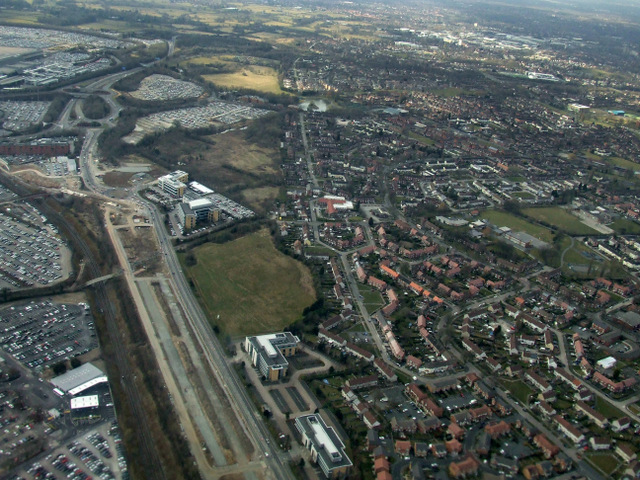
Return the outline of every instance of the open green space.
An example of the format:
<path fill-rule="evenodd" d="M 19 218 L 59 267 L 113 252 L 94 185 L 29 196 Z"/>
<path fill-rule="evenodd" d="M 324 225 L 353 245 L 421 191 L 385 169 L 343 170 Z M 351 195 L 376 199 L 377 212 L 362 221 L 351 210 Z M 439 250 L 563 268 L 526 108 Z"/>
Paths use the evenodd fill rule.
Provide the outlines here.
<path fill-rule="evenodd" d="M 631 220 L 623 218 L 618 218 L 608 226 L 613 229 L 616 233 L 621 234 L 640 234 L 640 224 Z"/>
<path fill-rule="evenodd" d="M 565 264 L 582 265 L 587 265 L 593 261 L 594 266 L 602 263 L 603 258 L 588 247 L 582 243 L 576 240 L 574 243 L 573 247 L 566 251 L 564 258 Z M 564 238 L 559 248 L 562 251 L 571 245 L 571 238 Z"/>
<path fill-rule="evenodd" d="M 511 195 L 514 197 L 521 199 L 532 199 L 536 196 L 531 193 L 526 191 L 518 191 L 520 192 L 515 192 Z"/>
<path fill-rule="evenodd" d="M 203 75 L 204 79 L 224 88 L 241 88 L 259 91 L 267 93 L 280 94 L 287 93 L 280 89 L 277 71 L 271 67 L 251 65 L 246 65 L 232 73 L 225 73 L 209 75 Z"/>
<path fill-rule="evenodd" d="M 595 410 L 601 413 L 610 420 L 611 420 L 625 416 L 623 412 L 619 409 L 600 397 L 596 397 Z"/>
<path fill-rule="evenodd" d="M 336 257 L 338 256 L 336 252 L 328 247 L 312 245 L 313 246 L 308 246 L 304 247 L 305 253 L 311 255 L 318 255 L 316 256 L 325 255 L 331 257 Z"/>
<path fill-rule="evenodd" d="M 619 167 L 627 169 L 634 171 L 640 171 L 640 164 L 636 162 L 632 161 L 619 157 L 608 157 L 607 162 Z"/>
<path fill-rule="evenodd" d="M 593 453 L 587 457 L 587 460 L 594 466 L 603 473 L 608 476 L 612 474 L 620 464 L 620 463 L 616 456 L 610 453 Z"/>
<path fill-rule="evenodd" d="M 137 154 L 146 160 L 169 170 L 182 168 L 199 181 L 261 213 L 265 211 L 279 194 L 279 190 L 276 186 L 280 184 L 281 172 L 277 169 L 275 143 L 272 139 L 271 127 L 279 132 L 277 121 L 265 118 L 254 121 L 246 131 L 237 131 L 198 137 L 177 129 L 170 130 L 157 137 L 150 144 L 137 146 Z M 262 143 L 260 136 L 270 137 Z M 268 122 L 272 126 L 266 125 L 259 122 Z M 261 126 L 254 126 L 257 122 Z"/>
<path fill-rule="evenodd" d="M 511 213 L 499 210 L 488 210 L 481 213 L 481 218 L 485 219 L 494 224 L 501 227 L 504 226 L 508 227 L 515 231 L 520 231 L 525 232 L 545 242 L 552 242 L 554 233 L 548 228 L 534 224 Z"/>
<path fill-rule="evenodd" d="M 363 302 L 369 311 L 372 311 L 382 307 L 384 304 L 384 300 L 381 295 L 379 291 L 373 288 L 366 285 L 359 285 L 358 289 L 363 298 Z"/>
<path fill-rule="evenodd" d="M 267 231 L 264 230 L 224 244 L 205 244 L 195 248 L 188 254 L 182 254 L 180 258 L 191 280 L 210 321 L 222 331 L 233 336 L 240 336 L 280 331 L 300 317 L 304 308 L 312 304 L 316 298 L 312 277 L 308 269 L 302 264 L 276 250 Z M 193 254 L 197 264 L 190 266 L 187 256 Z"/>
<path fill-rule="evenodd" d="M 426 145 L 430 146 L 435 144 L 435 142 L 431 139 L 425 136 L 415 132 L 411 131 L 408 133 L 408 137 L 413 139 L 425 145 Z"/>
<path fill-rule="evenodd" d="M 526 405 L 528 402 L 529 396 L 535 392 L 521 380 L 509 381 L 505 380 L 503 383 L 505 387 L 510 391 L 514 398 Z"/>
<path fill-rule="evenodd" d="M 553 227 L 572 235 L 592 235 L 599 233 L 590 227 L 582 223 L 579 218 L 571 214 L 566 210 L 560 207 L 538 207 L 536 208 L 529 208 L 522 210 L 524 214 L 536 220 L 547 224 Z"/>

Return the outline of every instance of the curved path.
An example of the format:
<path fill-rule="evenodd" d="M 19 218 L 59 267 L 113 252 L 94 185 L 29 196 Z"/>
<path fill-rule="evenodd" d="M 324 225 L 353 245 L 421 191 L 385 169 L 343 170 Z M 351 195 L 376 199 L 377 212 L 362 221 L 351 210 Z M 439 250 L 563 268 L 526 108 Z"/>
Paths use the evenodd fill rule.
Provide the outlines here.
<path fill-rule="evenodd" d="M 564 265 L 564 259 L 565 255 L 570 249 L 574 247 L 575 243 L 575 241 L 573 237 L 569 237 L 571 238 L 571 244 L 562 251 L 560 262 L 560 267 L 561 269 Z"/>

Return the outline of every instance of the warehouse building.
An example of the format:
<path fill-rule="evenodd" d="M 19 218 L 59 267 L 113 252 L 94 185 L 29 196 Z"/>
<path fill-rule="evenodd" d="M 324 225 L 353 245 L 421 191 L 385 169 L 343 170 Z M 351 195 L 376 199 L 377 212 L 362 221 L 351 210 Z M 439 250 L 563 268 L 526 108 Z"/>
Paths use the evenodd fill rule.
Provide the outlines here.
<path fill-rule="evenodd" d="M 74 396 L 98 384 L 107 382 L 107 377 L 101 370 L 89 362 L 64 374 L 51 379 L 51 383 L 58 389 L 67 395 Z"/>

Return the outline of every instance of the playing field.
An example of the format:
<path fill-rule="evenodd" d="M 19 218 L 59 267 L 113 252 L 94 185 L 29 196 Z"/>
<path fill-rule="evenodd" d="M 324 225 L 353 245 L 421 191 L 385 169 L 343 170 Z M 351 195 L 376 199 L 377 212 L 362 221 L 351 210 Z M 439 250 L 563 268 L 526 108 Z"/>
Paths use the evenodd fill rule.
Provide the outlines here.
<path fill-rule="evenodd" d="M 280 89 L 277 72 L 273 68 L 264 66 L 246 65 L 237 71 L 232 73 L 204 75 L 205 80 L 209 81 L 220 87 L 229 88 L 241 88 L 254 90 L 267 93 L 281 94 L 285 92 Z"/>
<path fill-rule="evenodd" d="M 591 235 L 598 234 L 598 232 L 584 224 L 575 216 L 571 214 L 565 209 L 558 207 L 540 207 L 538 208 L 529 208 L 521 211 L 526 215 L 538 221 L 543 222 L 572 235 Z"/>
<path fill-rule="evenodd" d="M 191 267 L 185 267 L 195 286 L 199 299 L 212 323 L 233 337 L 280 331 L 300 317 L 303 309 L 313 303 L 316 297 L 310 272 L 304 265 L 276 250 L 267 231 L 261 231 L 225 244 L 206 244 L 193 249 L 198 264 Z"/>
<path fill-rule="evenodd" d="M 513 214 L 504 211 L 492 210 L 487 210 L 481 214 L 481 218 L 485 219 L 497 226 L 501 227 L 505 226 L 510 228 L 515 231 L 521 231 L 529 234 L 545 242 L 551 242 L 553 239 L 553 232 L 547 228 L 529 222 Z"/>
<path fill-rule="evenodd" d="M 632 234 L 636 235 L 640 234 L 640 224 L 636 222 L 623 218 L 618 218 L 611 224 L 608 226 L 611 228 L 618 234 Z"/>

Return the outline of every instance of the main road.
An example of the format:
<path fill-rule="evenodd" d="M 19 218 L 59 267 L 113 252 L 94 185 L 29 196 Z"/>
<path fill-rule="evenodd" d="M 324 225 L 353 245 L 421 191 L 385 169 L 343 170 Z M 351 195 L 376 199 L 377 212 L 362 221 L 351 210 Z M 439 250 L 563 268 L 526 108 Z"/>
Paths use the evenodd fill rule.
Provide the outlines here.
<path fill-rule="evenodd" d="M 268 478 L 281 479 L 294 479 L 291 471 L 287 464 L 281 460 L 281 456 L 288 461 L 289 456 L 280 452 L 277 446 L 271 440 L 271 435 L 235 371 L 224 354 L 224 350 L 209 323 L 186 279 L 176 254 L 165 230 L 162 216 L 152 203 L 146 203 L 154 224 L 160 248 L 175 288 L 177 299 L 183 306 L 186 318 L 195 333 L 195 340 L 201 347 L 205 356 L 236 415 L 256 449 L 263 458 Z M 87 130 L 80 157 L 80 172 L 87 188 L 102 197 L 107 193 L 106 188 L 95 180 L 94 161 L 96 154 L 97 141 L 101 128 Z M 109 75 L 99 79 L 86 86 L 86 90 L 105 89 L 121 78 L 141 70 L 133 69 L 128 71 Z M 111 120 L 115 119 L 116 113 L 112 111 Z"/>
<path fill-rule="evenodd" d="M 152 205 L 148 205 L 156 230 L 159 244 L 185 311 L 186 317 L 197 336 L 197 340 L 209 362 L 239 418 L 245 425 L 247 434 L 251 436 L 255 447 L 265 455 L 264 461 L 268 464 L 270 472 L 278 479 L 294 479 L 289 467 L 281 462 L 277 448 L 270 440 L 271 436 L 233 368 L 224 354 L 223 348 L 213 331 L 203 311 L 191 289 L 183 272 L 176 254 L 164 228 L 161 213 Z"/>

